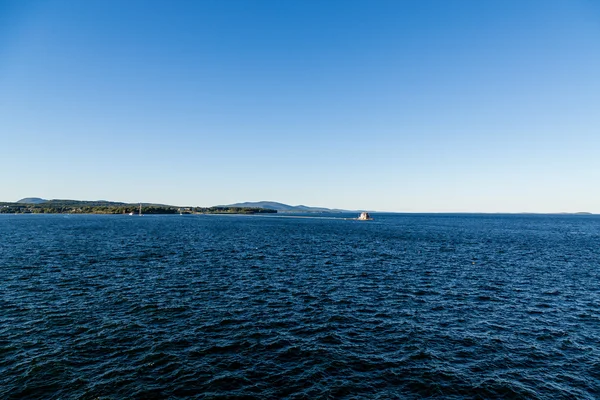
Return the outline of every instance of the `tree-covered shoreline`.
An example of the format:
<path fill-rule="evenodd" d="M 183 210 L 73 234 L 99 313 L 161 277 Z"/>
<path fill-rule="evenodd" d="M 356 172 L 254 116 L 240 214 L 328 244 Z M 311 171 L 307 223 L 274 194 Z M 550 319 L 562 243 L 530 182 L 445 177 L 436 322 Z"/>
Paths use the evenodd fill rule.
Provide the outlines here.
<path fill-rule="evenodd" d="M 110 214 L 114 215 L 131 213 L 138 214 L 140 211 L 140 203 L 123 203 L 103 201 L 50 200 L 45 202 L 37 204 L 29 203 L 12 203 L 6 202 L 0 203 L 0 213 L 9 214 Z M 254 207 L 183 207 L 145 203 L 141 203 L 141 213 L 149 215 L 156 214 L 251 214 L 276 213 L 276 210 Z"/>

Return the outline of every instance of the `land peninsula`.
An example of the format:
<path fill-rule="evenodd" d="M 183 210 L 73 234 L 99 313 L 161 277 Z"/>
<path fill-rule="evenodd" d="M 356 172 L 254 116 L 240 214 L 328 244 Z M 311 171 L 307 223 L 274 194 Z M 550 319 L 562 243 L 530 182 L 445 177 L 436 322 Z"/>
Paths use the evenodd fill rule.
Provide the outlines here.
<path fill-rule="evenodd" d="M 267 208 L 257 207 L 215 206 L 213 207 L 184 207 L 169 205 L 146 203 L 127 203 L 107 201 L 102 200 L 98 201 L 63 200 L 59 199 L 50 200 L 46 200 L 38 198 L 27 198 L 14 202 L 0 202 L 0 213 L 17 214 L 131 214 L 129 213 L 137 214 L 141 211 L 142 214 L 262 214 L 277 213 L 277 210 Z"/>

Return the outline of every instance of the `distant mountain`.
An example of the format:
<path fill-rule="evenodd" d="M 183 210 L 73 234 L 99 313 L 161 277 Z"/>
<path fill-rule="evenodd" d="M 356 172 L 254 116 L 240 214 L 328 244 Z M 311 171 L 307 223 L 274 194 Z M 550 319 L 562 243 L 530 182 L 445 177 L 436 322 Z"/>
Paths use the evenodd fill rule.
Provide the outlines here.
<path fill-rule="evenodd" d="M 29 198 L 24 198 L 17 201 L 17 203 L 40 204 L 47 202 L 47 200 L 40 198 L 35 197 L 31 197 Z"/>
<path fill-rule="evenodd" d="M 72 206 L 116 206 L 122 206 L 127 205 L 127 203 L 102 200 L 89 201 L 66 199 L 54 199 L 48 200 L 45 203 L 49 205 Z M 145 205 L 149 205 L 151 204 L 142 203 Z M 138 204 L 137 202 L 132 204 Z"/>
<path fill-rule="evenodd" d="M 317 207 L 312 207 L 301 205 L 294 206 L 272 201 L 259 201 L 257 202 L 249 202 L 237 203 L 228 205 L 220 206 L 218 207 L 257 207 L 276 210 L 279 212 L 343 212 L 348 210 L 333 209 Z"/>

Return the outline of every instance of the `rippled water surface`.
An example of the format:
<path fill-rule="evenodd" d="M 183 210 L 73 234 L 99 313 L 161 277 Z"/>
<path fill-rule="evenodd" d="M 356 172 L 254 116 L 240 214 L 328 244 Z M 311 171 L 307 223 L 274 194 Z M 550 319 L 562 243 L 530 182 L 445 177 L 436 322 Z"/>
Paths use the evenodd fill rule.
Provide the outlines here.
<path fill-rule="evenodd" d="M 194 216 L 0 215 L 0 398 L 82 399 L 167 398 L 281 398 L 300 399 L 337 398 L 518 398 L 587 399 L 600 398 L 600 216 L 444 215 L 375 215 L 375 221 L 365 222 L 323 218 L 285 218 L 269 216 Z"/>

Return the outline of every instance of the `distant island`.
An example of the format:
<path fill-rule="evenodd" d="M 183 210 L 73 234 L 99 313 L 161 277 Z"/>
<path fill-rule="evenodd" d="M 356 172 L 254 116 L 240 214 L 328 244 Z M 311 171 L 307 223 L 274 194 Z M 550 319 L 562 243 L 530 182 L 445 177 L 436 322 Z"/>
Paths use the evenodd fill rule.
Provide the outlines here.
<path fill-rule="evenodd" d="M 184 207 L 169 205 L 146 203 L 128 203 L 105 201 L 104 200 L 96 201 L 64 200 L 60 199 L 48 200 L 33 197 L 22 199 L 16 202 L 0 202 L 0 213 L 11 214 L 131 214 L 129 213 L 138 214 L 141 206 L 141 214 L 264 214 L 277 213 L 277 210 L 267 208 L 257 207 L 218 206 L 210 207 Z"/>

